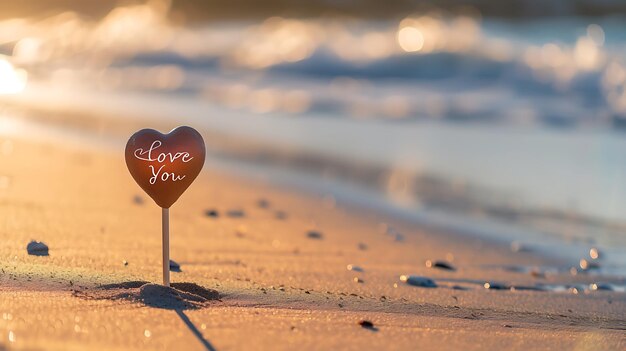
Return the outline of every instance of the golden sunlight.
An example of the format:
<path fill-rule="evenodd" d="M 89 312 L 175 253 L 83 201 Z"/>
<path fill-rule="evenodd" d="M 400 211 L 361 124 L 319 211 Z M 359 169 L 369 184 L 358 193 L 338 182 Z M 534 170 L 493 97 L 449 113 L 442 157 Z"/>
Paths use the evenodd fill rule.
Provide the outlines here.
<path fill-rule="evenodd" d="M 398 31 L 397 38 L 399 44 L 402 49 L 407 52 L 415 52 L 419 51 L 423 48 L 424 44 L 424 38 L 422 32 L 418 29 L 414 27 L 409 26 L 402 28 Z"/>
<path fill-rule="evenodd" d="M 25 88 L 27 79 L 27 73 L 25 70 L 16 68 L 8 61 L 4 59 L 0 58 L 0 94 L 14 94 L 22 92 Z"/>

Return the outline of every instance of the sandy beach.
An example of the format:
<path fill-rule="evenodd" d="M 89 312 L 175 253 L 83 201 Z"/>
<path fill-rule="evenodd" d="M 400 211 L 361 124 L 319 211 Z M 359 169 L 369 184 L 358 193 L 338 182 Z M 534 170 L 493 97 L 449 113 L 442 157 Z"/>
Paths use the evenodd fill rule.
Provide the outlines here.
<path fill-rule="evenodd" d="M 512 252 L 508 246 L 443 232 L 427 231 L 414 224 L 319 194 L 292 189 L 260 177 L 248 177 L 205 167 L 198 179 L 171 210 L 171 258 L 180 264 L 180 272 L 172 272 L 172 282 L 191 282 L 219 292 L 220 300 L 209 300 L 194 308 L 160 308 L 125 299 L 92 299 L 102 285 L 139 281 L 160 283 L 160 210 L 137 186 L 127 172 L 120 149 L 73 144 L 54 137 L 34 141 L 17 136 L 2 138 L 3 173 L 0 263 L 1 348 L 22 350 L 121 349 L 207 349 L 211 350 L 274 349 L 453 349 L 537 349 L 616 350 L 624 348 L 626 298 L 622 291 L 581 290 L 546 291 L 531 287 L 576 284 L 583 287 L 597 282 L 598 276 L 584 273 L 524 271 L 523 267 L 562 267 L 570 263 L 528 252 Z M 437 288 L 414 286 L 400 280 L 401 274 L 432 278 Z M 25 245 L 33 239 L 49 245 L 49 256 L 28 255 Z M 445 260 L 454 270 L 427 267 L 426 260 Z M 374 327 L 362 328 L 360 321 L 370 321 Z M 133 132 L 130 123 L 118 132 Z"/>
<path fill-rule="evenodd" d="M 0 102 L 0 350 L 626 350 L 626 65 L 626 14 L 620 1 L 549 1 L 541 6 L 531 0 L 472 2 L 472 6 L 418 7 L 414 1 L 353 3 L 285 1 L 264 3 L 242 0 L 227 4 L 200 1 L 152 0 L 91 2 L 34 0 L 0 6 Z M 200 174 L 169 211 L 171 288 L 163 276 L 162 211 L 150 196 L 160 192 L 163 208 L 174 202 L 201 168 Z M 162 182 L 151 188 L 148 170 L 163 163 Z M 181 125 L 191 126 L 170 139 L 145 127 L 165 133 Z M 150 152 L 158 139 L 162 153 L 154 160 Z"/>

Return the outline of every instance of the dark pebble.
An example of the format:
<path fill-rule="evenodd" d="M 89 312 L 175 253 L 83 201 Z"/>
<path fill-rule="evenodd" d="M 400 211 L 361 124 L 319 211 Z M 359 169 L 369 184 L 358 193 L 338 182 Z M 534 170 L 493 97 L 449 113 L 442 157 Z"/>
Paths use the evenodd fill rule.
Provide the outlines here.
<path fill-rule="evenodd" d="M 283 220 L 287 218 L 288 217 L 286 213 L 283 211 L 276 211 L 275 214 L 275 218 L 281 220 Z"/>
<path fill-rule="evenodd" d="M 265 199 L 259 199 L 257 202 L 257 206 L 261 208 L 268 208 L 270 205 L 269 201 Z"/>
<path fill-rule="evenodd" d="M 181 269 L 179 264 L 173 260 L 170 260 L 169 263 L 170 270 L 174 272 L 181 272 Z"/>
<path fill-rule="evenodd" d="M 49 250 L 48 246 L 45 243 L 36 241 L 31 241 L 27 246 L 27 251 L 29 255 L 42 256 L 48 256 L 49 254 L 48 250 Z"/>
<path fill-rule="evenodd" d="M 399 279 L 409 285 L 421 287 L 431 288 L 435 288 L 438 286 L 437 285 L 432 279 L 424 277 L 416 276 L 410 276 L 402 275 Z"/>
<path fill-rule="evenodd" d="M 370 329 L 373 328 L 374 328 L 374 324 L 371 321 L 367 320 L 360 320 L 358 323 L 361 327 Z"/>
<path fill-rule="evenodd" d="M 317 231 L 308 231 L 307 233 L 307 237 L 311 239 L 321 239 L 323 238 L 323 234 Z"/>
<path fill-rule="evenodd" d="M 230 210 L 226 212 L 227 216 L 234 218 L 240 218 L 245 216 L 245 214 L 243 210 Z"/>
<path fill-rule="evenodd" d="M 219 217 L 219 214 L 217 210 L 206 210 L 204 214 L 206 215 L 204 216 L 216 218 Z"/>
<path fill-rule="evenodd" d="M 467 287 L 459 286 L 460 285 L 456 285 L 452 286 L 452 289 L 455 290 L 462 290 L 460 291 L 470 290 Z"/>
<path fill-rule="evenodd" d="M 517 291 L 515 290 L 524 291 L 545 291 L 545 289 L 539 286 L 513 286 L 509 288 L 512 290 L 510 291 Z"/>
<path fill-rule="evenodd" d="M 140 205 L 144 204 L 144 200 L 143 197 L 139 196 L 140 195 L 135 195 L 133 198 L 133 202 L 138 205 Z"/>
<path fill-rule="evenodd" d="M 594 283 L 590 285 L 590 289 L 593 290 L 613 291 L 614 289 L 612 285 L 605 283 Z"/>
<path fill-rule="evenodd" d="M 444 261 L 435 261 L 427 260 L 425 263 L 426 267 L 431 268 L 438 268 L 438 269 L 454 271 L 456 270 L 456 268 L 450 264 Z"/>
<path fill-rule="evenodd" d="M 347 266 L 347 270 L 359 272 L 364 272 L 364 269 L 362 267 L 351 264 L 348 264 Z"/>
<path fill-rule="evenodd" d="M 364 251 L 368 249 L 368 248 L 367 244 L 363 243 L 358 243 L 358 248 L 359 250 L 363 250 Z"/>
<path fill-rule="evenodd" d="M 496 290 L 508 290 L 511 288 L 508 286 L 500 283 L 492 282 L 487 282 L 483 285 L 485 289 Z"/>

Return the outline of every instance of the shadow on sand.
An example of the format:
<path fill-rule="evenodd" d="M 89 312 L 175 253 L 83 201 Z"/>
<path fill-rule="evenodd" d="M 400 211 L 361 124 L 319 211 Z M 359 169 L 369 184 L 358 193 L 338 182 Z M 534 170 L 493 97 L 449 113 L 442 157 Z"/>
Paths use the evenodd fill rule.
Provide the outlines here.
<path fill-rule="evenodd" d="M 194 283 L 183 282 L 181 283 L 173 283 L 168 287 L 143 281 L 130 281 L 126 282 L 104 285 L 92 290 L 77 292 L 76 295 L 83 298 L 92 299 L 105 299 L 116 300 L 123 299 L 140 302 L 149 307 L 174 310 L 178 316 L 186 326 L 208 351 L 216 351 L 215 347 L 206 339 L 185 313 L 184 311 L 202 308 L 210 301 L 219 300 L 220 296 L 219 292 L 215 290 L 205 288 Z"/>
<path fill-rule="evenodd" d="M 196 337 L 199 340 L 206 350 L 211 351 L 216 351 L 215 347 L 207 340 L 206 340 L 202 334 L 188 317 L 182 310 L 176 309 L 176 313 L 189 329 Z"/>
<path fill-rule="evenodd" d="M 194 283 L 183 282 L 181 283 L 173 283 L 168 287 L 143 281 L 129 281 L 127 282 L 103 285 L 95 289 L 81 292 L 82 297 L 97 299 L 109 299 L 113 300 L 126 299 L 140 302 L 147 306 L 157 308 L 177 310 L 198 309 L 204 307 L 209 301 L 219 300 L 220 296 L 219 292 L 215 290 L 205 288 Z"/>

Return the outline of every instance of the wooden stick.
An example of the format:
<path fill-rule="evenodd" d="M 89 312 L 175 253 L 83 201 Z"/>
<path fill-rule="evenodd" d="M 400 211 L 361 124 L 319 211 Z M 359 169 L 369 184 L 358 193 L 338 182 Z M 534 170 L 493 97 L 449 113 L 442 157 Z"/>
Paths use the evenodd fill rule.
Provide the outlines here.
<path fill-rule="evenodd" d="M 169 287 L 170 285 L 170 280 L 169 245 L 169 208 L 162 208 L 162 238 L 163 260 L 163 285 Z"/>

